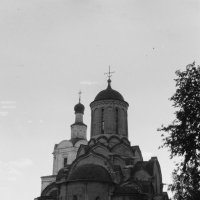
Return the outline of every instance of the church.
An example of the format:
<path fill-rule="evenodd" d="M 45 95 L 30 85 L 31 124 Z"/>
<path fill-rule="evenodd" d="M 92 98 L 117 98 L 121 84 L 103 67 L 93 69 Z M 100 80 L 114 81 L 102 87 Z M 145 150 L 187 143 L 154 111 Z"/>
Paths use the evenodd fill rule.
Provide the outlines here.
<path fill-rule="evenodd" d="M 128 136 L 128 119 L 127 115 L 129 104 L 124 99 L 122 95 L 111 87 L 111 74 L 109 71 L 107 87 L 105 90 L 99 92 L 90 104 L 91 112 L 91 128 L 90 139 L 88 142 L 86 137 L 87 129 L 87 125 L 83 123 L 84 107 L 79 98 L 79 102 L 74 106 L 75 116 L 75 121 L 71 126 L 71 139 L 62 141 L 54 146 L 53 157 L 53 174 L 49 176 L 45 176 L 41 177 L 41 192 L 40 197 L 35 198 L 35 200 L 169 200 L 167 193 L 163 191 L 163 187 L 161 169 L 157 157 L 151 157 L 149 161 L 144 161 L 139 146 L 131 146 Z"/>

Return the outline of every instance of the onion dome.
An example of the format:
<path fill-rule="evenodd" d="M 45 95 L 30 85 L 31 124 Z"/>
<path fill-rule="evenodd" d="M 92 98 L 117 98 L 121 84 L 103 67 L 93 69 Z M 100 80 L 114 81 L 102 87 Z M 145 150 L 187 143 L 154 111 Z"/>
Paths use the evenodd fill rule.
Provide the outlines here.
<path fill-rule="evenodd" d="M 101 182 L 108 182 L 106 183 L 112 182 L 111 178 L 107 170 L 103 167 L 99 165 L 89 164 L 84 165 L 80 166 L 76 169 L 69 175 L 68 180 L 69 182 L 80 181 L 84 181 Z"/>
<path fill-rule="evenodd" d="M 112 80 L 108 79 L 108 85 L 106 89 L 98 93 L 97 96 L 96 96 L 94 101 L 105 100 L 117 100 L 124 101 L 124 99 L 122 95 L 117 91 L 112 89 L 111 86 L 111 81 Z"/>
<path fill-rule="evenodd" d="M 80 113 L 84 114 L 84 109 L 85 109 L 84 105 L 79 102 L 79 103 L 74 106 L 75 115 L 76 113 Z"/>

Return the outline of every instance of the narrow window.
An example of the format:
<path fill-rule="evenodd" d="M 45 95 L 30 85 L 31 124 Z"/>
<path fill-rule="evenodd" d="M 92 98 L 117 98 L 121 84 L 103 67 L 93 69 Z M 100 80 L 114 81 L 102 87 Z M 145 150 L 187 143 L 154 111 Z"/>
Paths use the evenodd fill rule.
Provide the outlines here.
<path fill-rule="evenodd" d="M 100 197 L 99 196 L 94 199 L 96 200 L 100 200 Z"/>
<path fill-rule="evenodd" d="M 63 166 L 66 167 L 67 165 L 67 158 L 64 158 Z"/>
<path fill-rule="evenodd" d="M 102 109 L 101 122 L 101 131 L 103 135 L 104 133 L 104 109 Z"/>
<path fill-rule="evenodd" d="M 115 118 L 116 128 L 116 134 L 118 134 L 118 108 L 116 108 Z"/>

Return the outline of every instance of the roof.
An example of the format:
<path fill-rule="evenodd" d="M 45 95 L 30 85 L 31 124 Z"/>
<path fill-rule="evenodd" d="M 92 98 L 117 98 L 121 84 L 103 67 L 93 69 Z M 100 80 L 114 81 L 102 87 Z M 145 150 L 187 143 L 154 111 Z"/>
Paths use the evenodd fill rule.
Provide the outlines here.
<path fill-rule="evenodd" d="M 122 95 L 117 91 L 112 89 L 111 86 L 111 80 L 108 80 L 108 85 L 106 89 L 101 91 L 102 92 L 99 92 L 95 98 L 94 102 L 95 101 L 104 100 L 117 100 L 124 101 L 124 99 Z"/>
<path fill-rule="evenodd" d="M 85 109 L 84 105 L 79 102 L 79 103 L 74 106 L 74 109 L 75 113 L 80 113 L 84 114 L 84 109 Z"/>
<path fill-rule="evenodd" d="M 110 175 L 107 170 L 103 167 L 99 165 L 89 164 L 84 165 L 80 166 L 73 171 L 69 176 L 68 180 L 67 181 L 69 182 L 80 181 L 84 181 L 101 182 L 105 182 L 109 183 L 112 182 Z"/>
<path fill-rule="evenodd" d="M 69 166 L 67 166 L 65 167 L 60 169 L 57 175 L 56 180 L 57 181 L 61 180 L 62 178 L 66 178 L 68 175 L 69 170 Z"/>

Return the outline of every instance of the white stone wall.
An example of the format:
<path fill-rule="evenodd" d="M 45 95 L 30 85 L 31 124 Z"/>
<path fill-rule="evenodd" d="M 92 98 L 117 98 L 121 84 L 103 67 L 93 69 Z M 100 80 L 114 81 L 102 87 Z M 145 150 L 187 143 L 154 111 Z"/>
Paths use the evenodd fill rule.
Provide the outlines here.
<path fill-rule="evenodd" d="M 83 125 L 79 125 L 75 124 L 71 126 L 71 138 L 81 138 L 86 139 L 86 137 L 87 127 Z"/>
<path fill-rule="evenodd" d="M 41 177 L 41 192 L 49 185 L 55 181 L 56 180 L 56 176 L 52 175 L 53 176 L 45 176 Z"/>
<path fill-rule="evenodd" d="M 76 113 L 75 118 L 75 122 L 83 122 L 83 114 L 81 113 Z"/>
<path fill-rule="evenodd" d="M 64 158 L 67 158 L 67 164 L 71 164 L 75 159 L 77 154 L 78 148 L 79 148 L 81 144 L 87 144 L 87 140 L 83 140 L 85 139 L 78 141 L 76 145 L 74 147 L 71 141 L 65 140 L 59 143 L 54 150 L 53 155 L 54 155 L 53 166 L 53 175 L 57 175 L 58 171 L 62 168 L 64 167 Z"/>
<path fill-rule="evenodd" d="M 59 143 L 59 144 L 55 146 L 53 154 L 53 175 L 49 176 L 45 176 L 41 177 L 41 192 L 50 184 L 56 180 L 56 175 L 57 175 L 59 170 L 64 167 L 64 158 L 67 158 L 67 164 L 71 164 L 76 158 L 77 152 L 81 144 L 87 145 L 88 141 L 83 139 L 76 142 L 77 143 L 73 146 L 72 142 L 68 140 L 64 140 Z"/>

